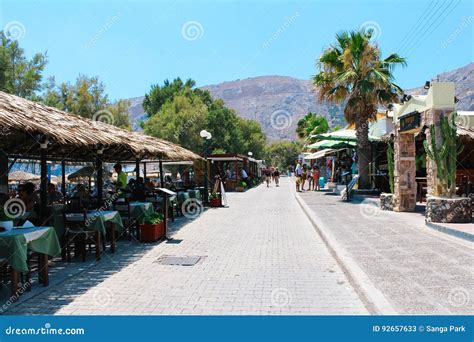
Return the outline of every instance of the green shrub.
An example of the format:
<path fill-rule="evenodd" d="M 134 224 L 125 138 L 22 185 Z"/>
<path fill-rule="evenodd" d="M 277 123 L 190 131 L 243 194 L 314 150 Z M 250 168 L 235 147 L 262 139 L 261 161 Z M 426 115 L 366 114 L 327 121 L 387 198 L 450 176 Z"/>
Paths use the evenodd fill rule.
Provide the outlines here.
<path fill-rule="evenodd" d="M 154 213 L 146 216 L 144 220 L 144 224 L 159 224 L 164 221 L 164 217 L 163 214 L 159 213 Z"/>

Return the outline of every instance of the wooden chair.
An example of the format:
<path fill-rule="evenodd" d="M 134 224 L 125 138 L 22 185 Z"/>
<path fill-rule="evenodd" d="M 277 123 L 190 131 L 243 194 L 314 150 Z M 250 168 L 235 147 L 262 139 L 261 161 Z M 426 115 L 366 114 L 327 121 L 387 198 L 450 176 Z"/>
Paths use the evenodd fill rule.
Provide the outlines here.
<path fill-rule="evenodd" d="M 139 239 L 139 222 L 132 216 L 131 211 L 130 204 L 128 201 L 121 199 L 113 202 L 113 210 L 119 212 L 125 227 L 125 233 L 127 233 L 130 242 L 132 235 L 134 231 L 137 239 Z"/>
<path fill-rule="evenodd" d="M 86 254 L 87 246 L 88 244 L 91 251 L 93 245 L 95 249 L 96 260 L 99 261 L 101 258 L 101 235 L 99 231 L 87 230 L 87 212 L 85 209 L 81 209 L 70 207 L 63 212 L 63 217 L 65 228 L 65 232 L 63 236 L 62 248 L 66 249 L 63 255 L 65 254 L 68 262 L 71 262 L 71 255 L 72 245 L 74 245 L 74 256 L 81 255 L 83 263 L 86 259 Z M 67 214 L 74 214 L 74 219 Z"/>

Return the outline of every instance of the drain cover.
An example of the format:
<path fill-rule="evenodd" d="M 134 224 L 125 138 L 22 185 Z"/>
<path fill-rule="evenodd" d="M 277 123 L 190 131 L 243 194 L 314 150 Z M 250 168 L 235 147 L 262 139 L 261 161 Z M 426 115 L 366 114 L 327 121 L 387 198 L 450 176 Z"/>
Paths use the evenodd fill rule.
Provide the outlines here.
<path fill-rule="evenodd" d="M 201 258 L 201 256 L 170 256 L 164 255 L 157 259 L 157 263 L 164 265 L 186 266 L 193 266 L 199 262 Z"/>

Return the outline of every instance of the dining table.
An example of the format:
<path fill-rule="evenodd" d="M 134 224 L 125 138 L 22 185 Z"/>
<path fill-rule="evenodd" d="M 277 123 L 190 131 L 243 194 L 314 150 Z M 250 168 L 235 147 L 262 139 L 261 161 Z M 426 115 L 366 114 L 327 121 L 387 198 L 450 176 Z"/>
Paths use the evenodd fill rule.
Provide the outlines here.
<path fill-rule="evenodd" d="M 0 257 L 5 259 L 7 263 L 11 268 L 10 274 L 11 280 L 11 293 L 14 297 L 18 290 L 20 273 L 29 273 L 28 256 L 28 251 L 36 252 L 39 256 L 38 273 L 39 271 L 39 283 L 46 287 L 49 283 L 48 260 L 48 256 L 54 257 L 60 255 L 61 250 L 58 238 L 54 227 L 41 226 L 39 227 L 15 227 L 10 230 L 0 232 Z"/>
<path fill-rule="evenodd" d="M 132 217 L 136 219 L 139 223 L 143 223 L 146 217 L 154 213 L 154 209 L 153 204 L 154 203 L 150 202 L 132 201 L 134 202 L 129 202 L 130 208 L 130 213 Z"/>
<path fill-rule="evenodd" d="M 125 229 L 122 219 L 118 211 L 108 210 L 95 210 L 86 213 L 86 220 L 85 224 L 87 230 L 99 231 L 103 236 L 108 238 L 111 243 L 111 252 L 114 253 L 116 249 L 115 232 L 122 233 Z M 81 221 L 85 218 L 82 213 L 65 213 L 66 217 L 68 221 Z"/>

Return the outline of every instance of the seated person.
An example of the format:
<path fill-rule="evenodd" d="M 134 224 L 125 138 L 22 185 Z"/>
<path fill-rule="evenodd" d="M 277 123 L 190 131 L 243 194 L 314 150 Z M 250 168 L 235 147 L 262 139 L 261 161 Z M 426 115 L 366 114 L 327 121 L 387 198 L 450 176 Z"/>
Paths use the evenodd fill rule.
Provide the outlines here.
<path fill-rule="evenodd" d="M 48 183 L 47 192 L 47 201 L 48 205 L 55 203 L 57 203 L 62 202 L 63 198 L 62 194 L 58 191 L 53 183 Z"/>
<path fill-rule="evenodd" d="M 146 191 L 153 191 L 155 189 L 155 185 L 151 180 L 151 179 L 147 177 L 146 179 L 145 177 L 145 183 L 144 183 Z"/>
<path fill-rule="evenodd" d="M 18 197 L 23 201 L 25 205 L 26 211 L 33 211 L 35 206 L 37 203 L 37 197 L 35 194 L 35 186 L 32 182 L 28 182 L 22 185 L 21 185 L 19 189 L 19 193 Z"/>

